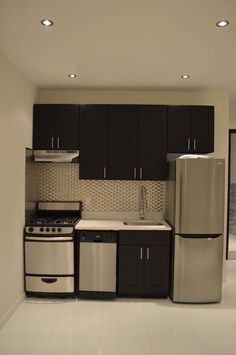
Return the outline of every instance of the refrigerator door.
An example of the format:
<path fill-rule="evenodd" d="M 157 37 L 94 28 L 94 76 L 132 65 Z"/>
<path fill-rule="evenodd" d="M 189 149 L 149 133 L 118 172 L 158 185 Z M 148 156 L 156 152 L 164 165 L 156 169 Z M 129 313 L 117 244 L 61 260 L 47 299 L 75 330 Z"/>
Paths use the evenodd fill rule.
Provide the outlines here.
<path fill-rule="evenodd" d="M 224 165 L 224 160 L 211 158 L 207 159 L 200 158 L 196 159 L 176 159 L 176 194 L 175 217 L 175 233 L 180 234 L 206 234 L 223 233 L 224 223 L 224 174 L 225 170 Z"/>
<path fill-rule="evenodd" d="M 201 237 L 184 237 L 179 235 L 175 235 L 174 268 L 174 273 L 172 289 L 172 298 L 174 302 L 198 303 L 219 302 L 221 298 L 222 284 L 223 245 L 223 235 L 215 236 L 212 238 L 206 235 Z"/>

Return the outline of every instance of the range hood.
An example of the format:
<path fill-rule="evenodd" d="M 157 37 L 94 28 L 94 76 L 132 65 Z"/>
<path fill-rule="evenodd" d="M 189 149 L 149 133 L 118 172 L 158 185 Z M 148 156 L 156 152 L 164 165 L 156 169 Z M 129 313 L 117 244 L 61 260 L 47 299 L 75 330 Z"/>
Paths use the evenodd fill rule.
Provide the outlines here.
<path fill-rule="evenodd" d="M 34 150 L 33 154 L 34 156 L 34 161 L 39 162 L 62 162 L 75 163 L 79 161 L 79 151 L 77 150 Z"/>

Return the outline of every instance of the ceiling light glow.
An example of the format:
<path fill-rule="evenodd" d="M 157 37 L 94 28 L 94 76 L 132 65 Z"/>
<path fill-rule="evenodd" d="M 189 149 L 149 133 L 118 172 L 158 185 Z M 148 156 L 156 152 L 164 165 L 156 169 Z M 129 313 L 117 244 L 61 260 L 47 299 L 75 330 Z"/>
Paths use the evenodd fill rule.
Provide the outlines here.
<path fill-rule="evenodd" d="M 219 21 L 215 24 L 219 27 L 225 27 L 229 25 L 229 21 L 227 20 L 221 20 Z"/>
<path fill-rule="evenodd" d="M 49 19 L 43 19 L 42 21 L 41 19 L 41 24 L 44 26 L 49 27 L 53 26 L 53 21 Z"/>
<path fill-rule="evenodd" d="M 185 74 L 181 75 L 182 80 L 183 79 L 187 79 L 190 78 L 190 75 L 186 74 Z"/>
<path fill-rule="evenodd" d="M 69 76 L 68 74 L 69 78 L 76 78 L 78 76 L 75 74 L 69 74 Z"/>

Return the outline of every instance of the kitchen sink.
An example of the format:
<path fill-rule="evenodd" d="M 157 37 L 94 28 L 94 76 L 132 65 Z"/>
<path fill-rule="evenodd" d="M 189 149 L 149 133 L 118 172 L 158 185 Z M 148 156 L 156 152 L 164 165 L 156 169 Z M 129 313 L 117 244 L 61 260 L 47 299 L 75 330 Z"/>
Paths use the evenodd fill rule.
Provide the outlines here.
<path fill-rule="evenodd" d="M 163 223 L 157 221 L 151 220 L 130 220 L 128 221 L 124 221 L 123 223 L 124 225 L 143 226 L 163 226 Z"/>

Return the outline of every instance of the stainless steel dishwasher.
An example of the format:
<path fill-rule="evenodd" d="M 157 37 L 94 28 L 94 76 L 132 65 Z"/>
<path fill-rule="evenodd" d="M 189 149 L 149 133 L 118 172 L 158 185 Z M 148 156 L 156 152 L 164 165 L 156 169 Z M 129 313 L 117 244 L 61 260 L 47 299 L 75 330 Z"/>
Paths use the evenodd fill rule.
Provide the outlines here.
<path fill-rule="evenodd" d="M 108 298 L 116 296 L 116 277 L 117 243 L 117 232 L 109 231 L 80 231 L 79 236 L 79 241 L 78 245 L 79 251 L 78 253 L 79 257 L 79 278 L 78 276 L 79 286 L 78 288 L 79 292 L 78 297 L 99 298 Z"/>

